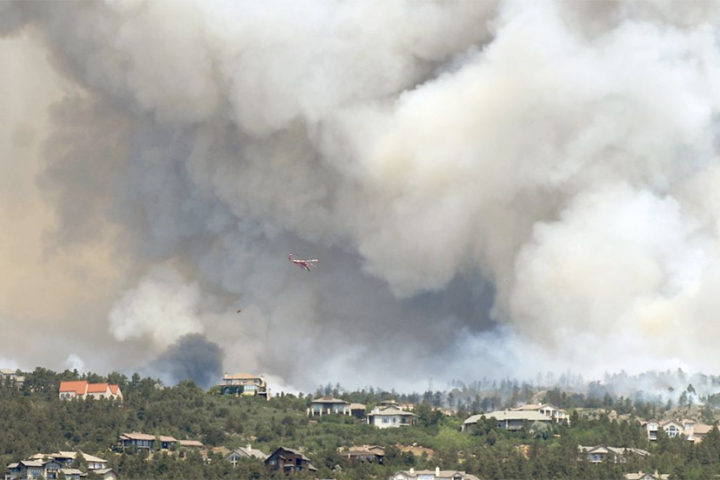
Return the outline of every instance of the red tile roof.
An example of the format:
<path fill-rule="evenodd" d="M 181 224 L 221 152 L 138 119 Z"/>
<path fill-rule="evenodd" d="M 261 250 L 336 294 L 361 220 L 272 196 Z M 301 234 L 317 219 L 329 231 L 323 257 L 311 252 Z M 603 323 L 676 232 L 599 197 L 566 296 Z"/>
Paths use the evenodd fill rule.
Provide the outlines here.
<path fill-rule="evenodd" d="M 91 384 L 88 384 L 88 388 L 87 393 L 105 393 L 108 389 L 108 384 L 106 383 L 95 383 Z"/>
<path fill-rule="evenodd" d="M 112 394 L 115 395 L 116 395 L 119 393 L 120 389 L 119 390 L 119 385 L 111 384 L 109 386 Z"/>
<path fill-rule="evenodd" d="M 61 381 L 59 392 L 73 392 L 79 395 L 83 395 L 87 392 L 88 385 L 87 381 L 84 380 L 80 381 Z"/>

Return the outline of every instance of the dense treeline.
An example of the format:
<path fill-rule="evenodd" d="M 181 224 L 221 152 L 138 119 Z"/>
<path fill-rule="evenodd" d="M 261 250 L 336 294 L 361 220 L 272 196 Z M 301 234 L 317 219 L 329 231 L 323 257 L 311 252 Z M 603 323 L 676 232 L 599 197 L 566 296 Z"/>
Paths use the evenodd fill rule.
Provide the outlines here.
<path fill-rule="evenodd" d="M 545 392 L 542 398 L 572 411 L 571 426 L 526 425 L 521 432 L 506 432 L 490 421 L 482 422 L 471 432 L 459 431 L 465 417 L 482 409 L 456 403 L 457 415 L 445 415 L 435 408 L 456 401 L 451 392 L 400 395 L 371 389 L 345 393 L 340 386 L 327 386 L 315 394 L 334 394 L 350 401 L 366 403 L 369 408 L 385 399 L 418 403 L 415 409 L 419 424 L 408 428 L 377 430 L 357 418 L 337 416 L 310 419 L 306 415 L 312 396 L 281 395 L 269 400 L 223 396 L 213 389 L 207 392 L 188 381 L 167 389 L 156 380 L 112 373 L 108 377 L 67 371 L 58 373 L 39 368 L 28 374 L 22 389 L 7 383 L 0 388 L 0 459 L 5 465 L 38 452 L 80 450 L 108 459 L 121 478 L 274 478 L 259 460 L 247 460 L 234 468 L 218 453 L 201 454 L 190 451 L 123 453 L 112 450 L 119 434 L 132 431 L 201 440 L 208 448 L 224 446 L 230 449 L 251 443 L 268 454 L 280 446 L 303 449 L 319 471 L 311 477 L 347 479 L 386 478 L 397 470 L 435 468 L 464 470 L 485 479 L 620 478 L 624 472 L 658 470 L 682 479 L 707 478 L 720 473 L 720 435 L 715 430 L 697 446 L 683 439 L 662 437 L 650 444 L 643 429 L 631 416 L 615 422 L 602 415 L 597 419 L 585 418 L 572 408 L 588 405 L 581 397 L 557 389 Z M 60 401 L 57 394 L 60 381 L 80 378 L 119 384 L 125 397 L 122 403 L 109 400 Z M 602 445 L 644 448 L 653 454 L 647 458 L 632 458 L 625 464 L 590 464 L 578 458 L 578 445 Z M 337 448 L 365 444 L 381 445 L 386 448 L 385 464 L 351 463 L 339 454 Z M 599 405 L 624 413 L 648 416 L 663 410 L 663 406 L 606 395 Z M 520 396 L 537 397 L 537 390 L 520 388 L 513 396 L 514 386 L 510 385 L 506 399 L 495 390 L 472 400 L 497 408 L 507 407 Z M 400 448 L 413 445 L 432 449 L 434 456 L 415 455 Z M 705 407 L 705 413 L 712 418 L 713 410 Z"/>

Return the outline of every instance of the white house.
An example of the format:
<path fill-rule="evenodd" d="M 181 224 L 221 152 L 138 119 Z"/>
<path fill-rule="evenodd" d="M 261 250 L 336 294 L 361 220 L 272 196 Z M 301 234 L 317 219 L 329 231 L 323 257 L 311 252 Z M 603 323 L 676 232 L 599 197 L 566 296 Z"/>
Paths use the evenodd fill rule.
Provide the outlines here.
<path fill-rule="evenodd" d="M 438 466 L 433 470 L 415 470 L 412 468 L 407 471 L 399 471 L 392 475 L 388 480 L 480 480 L 475 476 L 462 471 L 450 470 L 441 470 Z"/>
<path fill-rule="evenodd" d="M 626 463 L 630 456 L 645 457 L 651 454 L 646 451 L 638 448 L 602 446 L 578 446 L 579 453 L 580 457 L 585 459 L 591 463 L 601 463 L 605 462 L 618 463 Z"/>
<path fill-rule="evenodd" d="M 474 415 L 466 419 L 463 423 L 462 429 L 465 430 L 473 427 L 483 416 L 487 419 L 492 419 L 496 421 L 498 426 L 507 430 L 521 430 L 525 424 L 532 424 L 536 422 L 545 424 L 549 424 L 553 422 L 552 418 L 537 411 L 511 410 L 503 410 Z"/>
<path fill-rule="evenodd" d="M 313 400 L 308 411 L 308 416 L 319 416 L 331 414 L 351 415 L 351 403 L 340 399 L 324 396 Z"/>
<path fill-rule="evenodd" d="M 558 408 L 550 404 L 528 404 L 516 408 L 510 409 L 516 411 L 529 411 L 538 412 L 552 419 L 556 423 L 569 423 L 569 417 L 566 410 Z"/>
<path fill-rule="evenodd" d="M 389 428 L 413 425 L 416 417 L 413 413 L 393 407 L 380 408 L 376 406 L 367 416 L 367 423 L 378 428 Z"/>
<path fill-rule="evenodd" d="M 89 383 L 84 379 L 79 381 L 61 381 L 59 389 L 59 397 L 61 400 L 84 399 L 91 398 L 98 399 L 106 399 L 123 400 L 123 395 L 118 385 L 105 383 Z"/>

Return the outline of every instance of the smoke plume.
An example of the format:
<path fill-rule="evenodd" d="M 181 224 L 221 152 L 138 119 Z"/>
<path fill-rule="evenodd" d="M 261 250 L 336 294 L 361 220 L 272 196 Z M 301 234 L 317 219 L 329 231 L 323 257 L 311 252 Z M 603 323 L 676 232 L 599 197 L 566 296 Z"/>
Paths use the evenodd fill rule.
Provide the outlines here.
<path fill-rule="evenodd" d="M 222 350 L 216 343 L 209 341 L 200 334 L 188 334 L 178 339 L 178 341 L 170 346 L 144 369 L 149 375 L 158 377 L 169 385 L 185 380 L 193 380 L 199 387 L 206 388 L 218 383 L 222 375 Z"/>
<path fill-rule="evenodd" d="M 33 307 L 32 295 L 16 295 L 0 301 L 0 323 L 45 326 L 67 350 L 45 360 L 58 363 L 75 351 L 91 370 L 140 368 L 156 359 L 172 380 L 189 377 L 204 385 L 221 370 L 275 374 L 284 384 L 306 389 L 335 380 L 343 384 L 423 388 L 428 379 L 532 376 L 538 371 L 580 369 L 583 374 L 649 368 L 718 369 L 720 358 L 714 347 L 720 278 L 720 166 L 718 159 L 720 55 L 716 31 L 720 20 L 718 2 L 687 1 L 680 13 L 672 2 L 565 1 L 391 2 L 173 2 L 5 2 L 0 5 L 0 32 L 12 66 L 32 53 L 32 68 L 17 67 L 18 78 L 46 78 L 44 83 L 0 81 L 4 96 L 32 99 L 33 108 L 11 104 L 6 120 L 13 125 L 2 137 L 4 158 L 18 158 L 13 178 L 37 180 L 25 191 L 0 196 L 19 225 L 29 217 L 34 227 L 19 231 L 22 240 L 0 248 L 0 264 L 18 272 L 15 289 L 62 283 L 62 294 L 51 295 L 53 309 Z M 24 352 L 8 337 L 7 355 L 26 363 L 57 348 Z M 287 252 L 319 259 L 317 271 L 306 273 L 287 262 Z M 180 345 L 193 338 L 193 361 L 205 370 L 187 369 Z M 20 269 L 16 258 L 30 246 L 43 250 Z M 30 198 L 30 216 L 20 215 Z"/>

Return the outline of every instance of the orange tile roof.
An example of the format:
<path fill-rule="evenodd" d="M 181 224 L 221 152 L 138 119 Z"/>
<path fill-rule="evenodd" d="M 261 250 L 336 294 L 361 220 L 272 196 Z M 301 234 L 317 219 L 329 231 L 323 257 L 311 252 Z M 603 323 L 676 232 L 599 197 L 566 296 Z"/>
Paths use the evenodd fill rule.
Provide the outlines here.
<path fill-rule="evenodd" d="M 73 392 L 79 395 L 83 395 L 87 392 L 88 385 L 87 381 L 84 380 L 80 381 L 61 381 L 59 392 Z"/>
<path fill-rule="evenodd" d="M 109 386 L 112 394 L 115 395 L 116 395 L 119 393 L 120 389 L 119 390 L 119 385 L 111 384 Z"/>
<path fill-rule="evenodd" d="M 92 384 L 88 384 L 88 388 L 87 393 L 103 393 L 107 391 L 108 389 L 108 384 L 106 383 L 94 383 Z"/>

